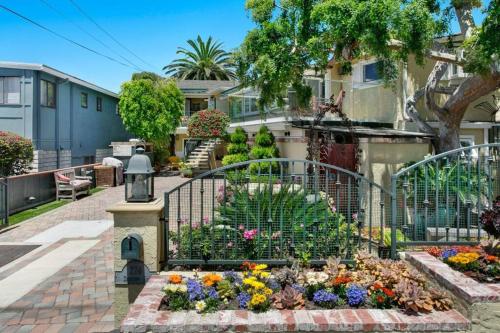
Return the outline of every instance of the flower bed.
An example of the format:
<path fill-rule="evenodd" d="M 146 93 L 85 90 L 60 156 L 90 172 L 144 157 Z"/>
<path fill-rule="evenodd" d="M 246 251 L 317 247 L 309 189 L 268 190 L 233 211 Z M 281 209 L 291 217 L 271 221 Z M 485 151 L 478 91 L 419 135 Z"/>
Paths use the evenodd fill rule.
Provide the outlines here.
<path fill-rule="evenodd" d="M 301 332 L 309 331 L 322 332 L 352 332 L 356 331 L 371 332 L 462 332 L 471 329 L 471 322 L 455 310 L 443 311 L 414 315 L 409 315 L 397 309 L 344 309 L 322 310 L 272 310 L 260 313 L 244 310 L 227 310 L 201 314 L 193 310 L 172 312 L 159 310 L 163 297 L 161 289 L 168 281 L 167 276 L 156 275 L 151 277 L 130 309 L 126 317 L 121 323 L 121 332 L 181 332 L 185 333 L 214 332 Z"/>
<path fill-rule="evenodd" d="M 458 246 L 442 248 L 434 247 L 426 249 L 427 253 L 437 258 L 447 264 L 454 269 L 459 271 L 479 282 L 494 283 L 500 282 L 500 258 L 494 254 L 489 254 L 483 246 L 477 246 L 473 247 L 467 246 Z"/>
<path fill-rule="evenodd" d="M 425 278 L 402 261 L 381 260 L 365 254 L 357 254 L 355 269 L 350 269 L 338 260 L 329 259 L 323 270 L 318 271 L 295 264 L 292 268 L 286 267 L 269 271 L 267 265 L 244 262 L 242 275 L 230 270 L 222 274 L 212 273 L 203 275 L 197 274 L 190 278 L 175 274 L 169 275 L 168 282 L 163 288 L 164 296 L 161 309 L 173 311 L 195 310 L 202 313 L 224 310 L 246 309 L 256 312 L 265 312 L 271 309 L 284 310 L 350 308 L 376 308 L 380 309 L 401 308 L 406 312 L 415 314 L 449 310 L 452 306 L 451 300 L 439 290 L 427 288 Z"/>

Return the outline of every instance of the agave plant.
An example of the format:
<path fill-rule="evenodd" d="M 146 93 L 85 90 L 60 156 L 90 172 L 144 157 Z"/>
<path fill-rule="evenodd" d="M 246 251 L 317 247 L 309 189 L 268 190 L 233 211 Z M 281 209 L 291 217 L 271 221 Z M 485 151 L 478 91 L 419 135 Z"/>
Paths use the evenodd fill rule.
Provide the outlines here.
<path fill-rule="evenodd" d="M 281 310 L 285 309 L 294 310 L 302 309 L 305 305 L 305 300 L 302 293 L 288 285 L 282 290 L 273 296 L 273 304 L 276 309 Z"/>

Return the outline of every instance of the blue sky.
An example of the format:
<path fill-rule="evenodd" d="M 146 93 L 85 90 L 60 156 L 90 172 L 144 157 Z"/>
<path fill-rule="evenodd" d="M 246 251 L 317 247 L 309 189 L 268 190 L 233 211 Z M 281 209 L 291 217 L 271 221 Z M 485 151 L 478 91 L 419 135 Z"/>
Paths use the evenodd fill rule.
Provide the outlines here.
<path fill-rule="evenodd" d="M 177 57 L 175 53 L 178 46 L 184 46 L 187 39 L 194 38 L 200 33 L 204 38 L 210 35 L 222 42 L 228 50 L 238 46 L 253 25 L 244 8 L 244 0 L 88 0 L 74 0 L 79 6 L 116 39 L 153 67 L 142 62 L 116 44 L 87 19 L 67 0 L 0 0 L 0 4 L 4 5 L 53 30 L 75 41 L 122 61 L 116 54 L 110 51 L 73 25 L 72 21 L 91 33 L 114 50 L 143 69 L 161 72 L 161 68 Z M 0 60 L 39 63 L 45 64 L 111 90 L 118 93 L 121 82 L 128 80 L 135 70 L 118 64 L 84 50 L 65 41 L 0 9 Z M 65 19 L 42 2 L 46 2 L 64 14 Z M 476 20 L 481 21 L 481 15 L 476 11 Z"/>
<path fill-rule="evenodd" d="M 200 33 L 204 38 L 210 35 L 222 42 L 227 49 L 236 48 L 253 25 L 244 8 L 244 0 L 145 0 L 141 1 L 121 0 L 75 0 L 89 15 L 120 42 L 155 68 L 150 67 L 122 49 L 77 11 L 68 0 L 44 0 L 50 4 L 79 25 L 97 37 L 134 63 L 146 70 L 155 70 L 161 73 L 162 67 L 174 59 L 177 46 L 184 46 L 187 39 L 194 38 Z M 116 92 L 118 91 L 121 83 L 129 79 L 134 70 L 120 65 L 88 52 L 65 41 L 0 9 L 0 60 L 39 63 L 45 64 Z M 39 0 L 0 0 L 0 4 L 10 8 L 72 39 L 118 59 L 124 61 L 74 26 L 71 22 L 63 18 Z"/>

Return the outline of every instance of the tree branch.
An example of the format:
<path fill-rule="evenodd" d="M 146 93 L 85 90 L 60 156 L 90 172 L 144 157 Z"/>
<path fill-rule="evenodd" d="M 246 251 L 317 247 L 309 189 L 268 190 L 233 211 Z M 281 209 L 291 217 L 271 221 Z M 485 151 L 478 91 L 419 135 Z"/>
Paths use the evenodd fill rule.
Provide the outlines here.
<path fill-rule="evenodd" d="M 495 72 L 487 76 L 481 76 L 477 75 L 466 78 L 456 89 L 446 102 L 443 109 L 450 113 L 454 113 L 454 117 L 462 115 L 466 110 L 469 104 L 481 97 L 496 90 L 500 85 L 500 72 Z"/>
<path fill-rule="evenodd" d="M 445 113 L 445 109 L 440 107 L 436 102 L 434 94 L 437 87 L 444 74 L 445 74 L 448 68 L 448 63 L 444 62 L 438 61 L 435 65 L 432 71 L 429 76 L 428 80 L 425 87 L 425 102 L 428 109 L 432 111 L 441 119 L 441 114 Z"/>
<path fill-rule="evenodd" d="M 406 100 L 405 108 L 405 112 L 408 117 L 417 125 L 417 127 L 421 132 L 433 134 L 434 136 L 435 132 L 434 129 L 425 121 L 421 117 L 416 107 L 418 100 L 424 96 L 424 88 L 416 91 L 414 95 L 410 97 Z"/>
<path fill-rule="evenodd" d="M 472 10 L 472 6 L 468 4 L 464 4 L 461 8 L 455 7 L 455 11 L 462 35 L 466 38 L 470 37 L 475 26 L 474 17 L 473 19 Z"/>

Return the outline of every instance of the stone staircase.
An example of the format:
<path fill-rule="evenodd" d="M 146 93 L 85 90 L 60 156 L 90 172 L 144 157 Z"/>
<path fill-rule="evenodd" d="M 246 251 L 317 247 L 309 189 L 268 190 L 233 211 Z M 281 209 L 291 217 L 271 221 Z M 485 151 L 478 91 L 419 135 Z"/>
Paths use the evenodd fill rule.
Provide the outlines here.
<path fill-rule="evenodd" d="M 210 140 L 202 142 L 203 143 L 190 153 L 185 163 L 190 166 L 192 170 L 194 175 L 200 174 L 210 170 L 211 169 L 211 165 L 210 161 L 213 156 L 212 154 L 216 147 L 220 143 L 220 139 L 210 139 Z"/>

